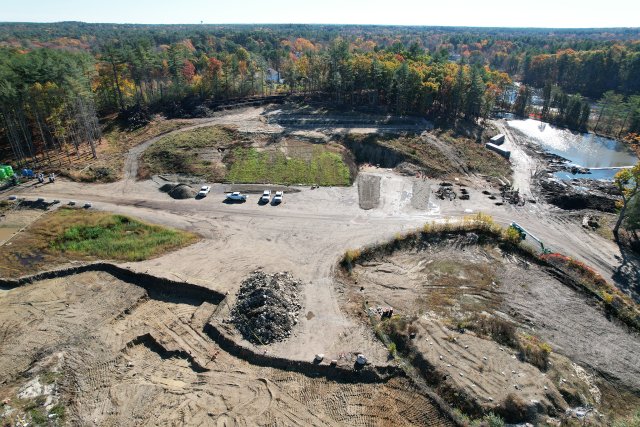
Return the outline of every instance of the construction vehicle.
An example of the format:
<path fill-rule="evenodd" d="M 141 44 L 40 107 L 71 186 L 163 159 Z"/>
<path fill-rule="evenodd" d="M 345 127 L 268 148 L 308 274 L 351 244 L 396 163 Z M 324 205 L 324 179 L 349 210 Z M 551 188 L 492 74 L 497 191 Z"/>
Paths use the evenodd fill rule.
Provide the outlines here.
<path fill-rule="evenodd" d="M 519 232 L 522 241 L 526 239 L 526 235 L 528 235 L 540 245 L 541 250 L 543 254 L 548 254 L 552 252 L 549 249 L 545 247 L 543 242 L 538 238 L 523 227 L 515 222 L 511 222 L 510 227 L 514 229 Z"/>

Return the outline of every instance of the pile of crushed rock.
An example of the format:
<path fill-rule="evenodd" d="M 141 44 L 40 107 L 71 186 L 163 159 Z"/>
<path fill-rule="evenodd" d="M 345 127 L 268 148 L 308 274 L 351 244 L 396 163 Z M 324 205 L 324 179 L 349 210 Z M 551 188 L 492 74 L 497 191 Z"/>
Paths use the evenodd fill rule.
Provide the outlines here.
<path fill-rule="evenodd" d="M 231 312 L 231 321 L 241 333 L 245 339 L 255 344 L 267 344 L 277 341 L 281 341 L 289 337 L 294 326 L 297 322 L 299 313 L 302 307 L 299 301 L 299 295 L 302 289 L 302 282 L 295 280 L 288 272 L 281 272 L 270 275 L 260 271 L 254 271 L 248 278 L 244 280 L 237 294 L 236 303 Z"/>
<path fill-rule="evenodd" d="M 172 198 L 177 199 L 186 199 L 193 198 L 197 195 L 197 190 L 187 184 L 179 183 L 167 183 L 159 188 L 160 191 L 168 193 Z"/>

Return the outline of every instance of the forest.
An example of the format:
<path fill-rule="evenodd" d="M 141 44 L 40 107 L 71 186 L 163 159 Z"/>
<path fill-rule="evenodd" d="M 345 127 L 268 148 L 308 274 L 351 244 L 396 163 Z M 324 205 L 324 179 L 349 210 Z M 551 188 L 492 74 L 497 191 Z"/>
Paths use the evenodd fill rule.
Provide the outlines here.
<path fill-rule="evenodd" d="M 133 127 L 142 125 L 155 112 L 170 117 L 201 117 L 210 115 L 213 104 L 239 98 L 292 93 L 306 95 L 340 108 L 377 108 L 401 115 L 417 115 L 446 120 L 480 121 L 496 110 L 507 110 L 521 116 L 534 114 L 542 119 L 577 130 L 589 129 L 620 138 L 635 138 L 640 132 L 640 29 L 575 30 L 295 25 L 125 25 L 68 22 L 51 24 L 1 23 L 0 30 L 0 156 L 4 158 L 45 160 L 51 149 L 71 155 L 84 143 L 93 149 L 100 136 L 99 120 L 115 115 Z M 534 92 L 540 94 L 542 105 L 533 107 Z"/>

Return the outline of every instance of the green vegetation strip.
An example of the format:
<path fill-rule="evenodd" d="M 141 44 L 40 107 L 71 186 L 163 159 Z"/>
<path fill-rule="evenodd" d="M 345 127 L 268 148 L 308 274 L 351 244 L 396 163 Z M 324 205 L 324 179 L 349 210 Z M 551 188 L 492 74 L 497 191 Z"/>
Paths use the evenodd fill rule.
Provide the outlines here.
<path fill-rule="evenodd" d="M 129 217 L 125 216 L 99 212 L 88 212 L 71 209 L 60 209 L 55 215 L 60 228 L 58 235 L 50 243 L 50 249 L 54 251 L 67 252 L 103 259 L 110 259 L 128 261 L 138 261 L 146 259 L 175 248 L 179 248 L 196 240 L 196 235 L 155 225 L 150 225 Z"/>
<path fill-rule="evenodd" d="M 281 151 L 258 151 L 252 148 L 237 148 L 233 153 L 234 159 L 227 177 L 228 181 L 240 183 L 306 184 L 310 185 L 315 184 L 325 186 L 350 185 L 351 181 L 350 173 L 340 154 L 328 151 L 320 147 L 315 147 L 312 151 L 310 159 L 306 160 L 301 158 L 287 158 Z"/>
<path fill-rule="evenodd" d="M 93 260 L 138 261 L 157 256 L 188 245 L 200 239 L 196 234 L 145 223 L 133 218 L 106 212 L 89 211 L 84 209 L 63 207 L 42 216 L 31 225 L 13 238 L 10 245 L 4 247 L 3 255 L 0 259 L 0 275 L 4 277 L 17 277 L 43 270 L 74 260 Z"/>

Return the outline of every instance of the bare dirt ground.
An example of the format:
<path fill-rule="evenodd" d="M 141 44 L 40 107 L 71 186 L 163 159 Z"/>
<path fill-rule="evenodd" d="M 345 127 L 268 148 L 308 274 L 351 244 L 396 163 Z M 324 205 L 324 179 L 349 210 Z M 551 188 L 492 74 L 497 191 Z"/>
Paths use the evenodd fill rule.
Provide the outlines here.
<path fill-rule="evenodd" d="M 493 216 L 498 223 L 506 225 L 515 220 L 540 237 L 549 247 L 586 263 L 630 293 L 639 286 L 618 274 L 625 261 L 617 246 L 594 233 L 585 231 L 577 221 L 542 203 L 528 203 L 524 206 L 499 205 L 481 191 L 495 191 L 481 176 L 467 176 L 470 200 L 438 201 L 429 196 L 426 210 L 422 202 L 414 204 L 413 198 L 424 201 L 427 193 L 426 186 L 437 187 L 438 182 L 399 175 L 388 169 L 367 168 L 365 172 L 376 176 L 366 194 L 375 194 L 375 181 L 379 181 L 379 202 L 369 210 L 361 209 L 357 183 L 350 187 L 296 188 L 297 192 L 285 192 L 284 203 L 278 206 L 258 206 L 258 196 L 251 195 L 245 204 L 226 204 L 222 202 L 229 185 L 213 184 L 211 193 L 204 199 L 175 200 L 157 190 L 160 184 L 153 181 L 135 181 L 138 157 L 153 139 L 129 152 L 124 181 L 110 184 L 85 184 L 61 180 L 52 185 L 35 188 L 27 184 L 10 192 L 31 200 L 40 197 L 83 203 L 90 200 L 96 209 L 131 215 L 147 221 L 196 232 L 204 237 L 202 242 L 155 259 L 126 265 L 134 270 L 178 280 L 187 280 L 230 295 L 229 304 L 243 279 L 259 267 L 269 273 L 288 271 L 304 283 L 301 299 L 304 313 L 289 340 L 268 346 L 269 354 L 309 362 L 317 352 L 332 360 L 342 353 L 363 352 L 375 366 L 389 364 L 387 350 L 374 336 L 370 329 L 344 311 L 341 305 L 343 290 L 335 286 L 336 263 L 347 248 L 356 248 L 391 238 L 397 233 L 414 229 L 428 222 L 483 212 Z M 177 399 L 186 394 L 178 388 L 168 392 L 161 383 L 174 375 L 151 375 L 155 366 L 167 366 L 167 359 L 149 357 L 145 345 L 134 345 L 120 357 L 135 357 L 136 381 L 152 377 L 131 389 L 109 379 L 106 395 L 115 393 L 120 397 L 102 406 L 84 399 L 75 410 L 88 420 L 97 413 L 104 421 L 113 414 L 113 425 L 125 415 L 142 418 L 151 410 L 157 389 Z M 334 132 L 378 132 L 377 127 L 358 123 L 331 123 L 307 128 L 277 124 L 263 118 L 265 109 L 261 107 L 227 112 L 195 126 L 234 125 L 247 132 L 288 132 L 315 137 Z M 593 311 L 581 317 L 579 309 L 570 312 L 585 337 L 571 337 L 569 320 L 542 331 L 550 342 L 557 341 L 558 351 L 573 356 L 581 354 L 582 362 L 605 372 L 611 362 L 598 363 L 599 359 L 608 355 L 617 360 L 617 371 L 629 351 L 601 353 L 586 344 L 596 337 L 588 328 Z M 224 393 L 239 388 L 221 378 L 214 398 L 198 390 L 214 380 L 190 373 L 186 381 L 196 385 L 188 392 L 200 395 L 177 411 L 169 404 L 158 419 L 177 420 L 184 412 L 190 423 L 204 422 L 209 404 L 222 405 Z M 252 391 L 244 391 L 236 406 L 259 404 L 269 392 L 268 385 L 276 380 L 264 380 L 260 370 L 241 361 L 229 359 L 218 375 L 250 371 L 239 375 L 251 378 Z M 307 396 L 327 390 L 333 401 L 357 401 L 360 392 L 363 400 L 374 399 L 379 386 L 354 385 L 351 393 L 340 388 L 317 389 L 323 380 L 304 378 L 306 387 L 289 381 L 294 397 Z M 534 312 L 536 300 L 528 293 L 513 299 L 514 308 L 525 313 L 540 327 L 542 311 Z M 350 424 L 349 413 L 325 408 L 327 414 L 338 411 L 336 417 L 324 423 Z M 584 302 L 546 284 L 557 295 L 582 308 Z M 597 330 L 623 337 L 604 323 L 598 323 Z M 166 372 L 189 372 L 187 367 L 172 364 Z M 301 424 L 322 424 L 305 412 Z M 236 419 L 239 424 L 252 424 L 264 418 Z M 122 367 L 110 368 L 122 378 L 130 371 Z M 86 392 L 100 403 L 104 398 L 89 392 L 94 385 L 85 387 Z M 126 343 L 123 337 L 111 352 L 120 352 Z M 624 344 L 636 349 L 637 337 Z M 566 310 L 566 306 L 549 304 L 557 310 Z M 138 399 L 139 410 L 128 401 Z M 520 179 L 524 181 L 531 176 L 525 172 Z M 419 398 L 411 391 L 409 401 Z M 148 361 L 150 369 L 138 367 Z M 121 395 L 115 392 L 124 386 Z"/>
<path fill-rule="evenodd" d="M 474 314 L 491 313 L 520 325 L 521 331 L 538 336 L 551 345 L 553 351 L 610 380 L 614 380 L 633 390 L 640 391 L 640 370 L 635 361 L 640 348 L 640 339 L 626 327 L 608 318 L 585 297 L 561 283 L 542 269 L 520 258 L 503 253 L 496 247 L 463 244 L 457 240 L 434 245 L 424 250 L 400 251 L 377 260 L 357 264 L 346 283 L 345 302 L 356 313 L 365 299 L 370 307 L 394 307 L 394 314 L 410 317 L 416 316 L 417 335 L 413 342 L 426 360 L 457 389 L 461 389 L 480 404 L 493 407 L 502 405 L 511 393 L 526 402 L 535 401 L 547 408 L 555 406 L 561 414 L 569 405 L 558 391 L 566 389 L 566 379 L 578 380 L 574 372 L 555 372 L 555 362 L 548 373 L 516 358 L 514 351 L 489 339 L 483 339 L 470 332 L 460 334 L 454 326 Z M 586 397 L 589 403 L 595 403 L 599 398 L 598 392 Z M 589 384 L 582 384 L 579 388 L 588 389 Z"/>
<path fill-rule="evenodd" d="M 208 303 L 173 295 L 149 295 L 140 287 L 117 279 L 106 273 L 82 273 L 62 279 L 46 280 L 0 293 L 0 322 L 3 338 L 0 344 L 0 381 L 3 399 L 12 395 L 10 391 L 20 387 L 18 377 L 27 371 L 31 382 L 20 389 L 23 399 L 9 405 L 27 405 L 30 399 L 47 397 L 49 409 L 60 403 L 66 408 L 65 419 L 73 425 L 155 425 L 159 423 L 177 425 L 387 425 L 450 425 L 435 406 L 417 393 L 409 381 L 397 378 L 381 384 L 343 383 L 270 368 L 255 367 L 224 352 L 201 330 L 217 306 Z M 36 364 L 50 358 L 55 359 L 54 367 Z M 5 421 L 13 420 L 10 412 L 5 414 Z M 47 387 L 34 387 L 44 382 Z"/>
<path fill-rule="evenodd" d="M 0 245 L 7 243 L 18 232 L 28 226 L 34 221 L 42 215 L 44 211 L 29 209 L 19 209 L 14 206 L 0 214 Z"/>
<path fill-rule="evenodd" d="M 398 232 L 419 227 L 426 222 L 443 217 L 458 217 L 481 211 L 490 214 L 502 225 L 515 220 L 540 237 L 549 247 L 586 262 L 609 279 L 613 277 L 619 264 L 620 252 L 614 244 L 586 231 L 575 222 L 551 213 L 552 209 L 540 204 L 528 204 L 523 207 L 498 206 L 479 191 L 489 186 L 482 180 L 474 177 L 469 188 L 471 200 L 438 201 L 430 200 L 430 210 L 418 210 L 411 206 L 415 178 L 398 176 L 391 171 L 377 168 L 371 172 L 380 175 L 380 200 L 377 208 L 365 211 L 360 209 L 357 188 L 300 188 L 300 192 L 292 194 L 285 193 L 285 203 L 278 207 L 260 206 L 251 197 L 247 203 L 229 205 L 221 203 L 226 186 L 214 184 L 210 195 L 206 199 L 176 201 L 157 191 L 158 185 L 152 181 L 135 182 L 128 180 L 112 184 L 85 184 L 60 181 L 55 184 L 22 192 L 20 196 L 41 196 L 63 200 L 92 201 L 94 208 L 134 215 L 146 220 L 198 232 L 206 238 L 203 242 L 157 259 L 133 265 L 134 268 L 172 277 L 191 278 L 232 294 L 248 272 L 261 266 L 272 272 L 286 270 L 309 284 L 305 294 L 308 310 L 314 313 L 313 319 L 301 323 L 298 338 L 289 341 L 290 347 L 281 349 L 283 353 L 306 360 L 316 352 L 340 351 L 341 343 L 354 341 L 340 338 L 346 333 L 350 337 L 354 327 L 340 311 L 335 301 L 335 291 L 332 286 L 332 271 L 337 260 L 346 248 L 360 246 L 389 238 Z M 252 109 L 257 121 L 260 109 Z"/>

